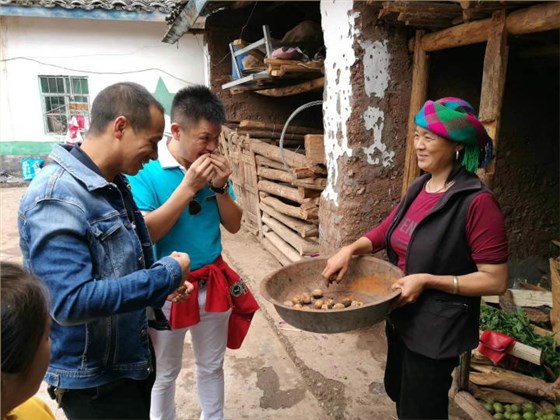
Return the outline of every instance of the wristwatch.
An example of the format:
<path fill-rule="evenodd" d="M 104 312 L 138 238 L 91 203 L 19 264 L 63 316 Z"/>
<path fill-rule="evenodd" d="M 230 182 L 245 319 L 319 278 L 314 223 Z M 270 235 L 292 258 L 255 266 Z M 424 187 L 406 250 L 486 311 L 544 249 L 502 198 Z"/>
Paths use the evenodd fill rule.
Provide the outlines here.
<path fill-rule="evenodd" d="M 228 188 L 228 180 L 226 180 L 225 184 L 221 187 L 214 187 L 210 182 L 209 188 L 211 191 L 217 194 L 221 194 L 221 195 L 225 194 Z"/>

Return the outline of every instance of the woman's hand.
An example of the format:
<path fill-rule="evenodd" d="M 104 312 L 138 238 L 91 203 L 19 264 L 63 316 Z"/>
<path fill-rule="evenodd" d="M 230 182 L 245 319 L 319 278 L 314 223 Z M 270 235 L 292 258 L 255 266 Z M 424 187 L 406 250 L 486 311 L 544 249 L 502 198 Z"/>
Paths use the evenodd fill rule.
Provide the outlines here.
<path fill-rule="evenodd" d="M 321 273 L 325 281 L 327 288 L 330 283 L 336 281 L 338 284 L 342 281 L 348 269 L 353 254 L 353 250 L 350 246 L 346 246 L 341 248 L 337 253 L 328 259 L 326 266 L 322 273 Z"/>
<path fill-rule="evenodd" d="M 396 281 L 392 286 L 392 290 L 401 289 L 401 294 L 397 298 L 392 305 L 392 310 L 415 302 L 423 291 L 427 283 L 427 275 L 422 273 L 418 274 L 414 274 L 403 277 Z"/>

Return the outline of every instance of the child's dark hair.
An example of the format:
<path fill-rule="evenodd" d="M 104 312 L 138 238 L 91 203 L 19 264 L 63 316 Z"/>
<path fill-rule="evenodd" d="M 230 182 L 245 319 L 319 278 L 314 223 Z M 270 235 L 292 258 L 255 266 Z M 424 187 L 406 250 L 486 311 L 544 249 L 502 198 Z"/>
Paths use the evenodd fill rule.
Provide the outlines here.
<path fill-rule="evenodd" d="M 222 124 L 226 122 L 225 110 L 223 105 L 219 98 L 207 87 L 203 85 L 195 85 L 178 91 L 175 96 L 172 103 L 171 118 L 171 122 L 178 123 L 184 130 L 188 124 L 195 124 L 204 118 L 211 123 L 216 124 Z"/>
<path fill-rule="evenodd" d="M 1 324 L 1 371 L 9 374 L 25 373 L 32 363 L 48 323 L 49 312 L 48 307 L 48 295 L 45 287 L 40 280 L 23 270 L 20 266 L 7 262 L 0 262 Z"/>

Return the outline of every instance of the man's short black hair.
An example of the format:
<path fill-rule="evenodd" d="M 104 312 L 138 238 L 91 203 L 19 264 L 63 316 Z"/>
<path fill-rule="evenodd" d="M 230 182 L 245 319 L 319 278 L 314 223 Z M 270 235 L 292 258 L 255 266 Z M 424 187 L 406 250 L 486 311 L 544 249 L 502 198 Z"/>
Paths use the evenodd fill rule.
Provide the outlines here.
<path fill-rule="evenodd" d="M 145 87 L 133 82 L 121 82 L 109 86 L 100 91 L 93 102 L 91 110 L 91 120 L 89 132 L 94 135 L 99 135 L 106 129 L 107 125 L 121 115 L 127 118 L 132 128 L 137 131 L 150 127 L 152 123 L 150 112 L 150 106 L 154 106 L 163 113 L 164 110 L 162 106 Z"/>
<path fill-rule="evenodd" d="M 178 124 L 184 129 L 190 124 L 197 124 L 202 118 L 214 124 L 222 124 L 226 122 L 225 110 L 223 105 L 219 98 L 207 87 L 203 85 L 196 85 L 179 90 L 175 96 L 172 103 L 171 121 Z"/>

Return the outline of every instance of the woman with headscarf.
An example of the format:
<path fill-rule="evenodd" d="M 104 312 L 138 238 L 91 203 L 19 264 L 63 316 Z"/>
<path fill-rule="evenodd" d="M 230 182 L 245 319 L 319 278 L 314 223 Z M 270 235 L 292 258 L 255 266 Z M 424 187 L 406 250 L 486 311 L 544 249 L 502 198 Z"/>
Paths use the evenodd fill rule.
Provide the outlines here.
<path fill-rule="evenodd" d="M 508 278 L 507 261 L 508 254 L 504 218 L 492 193 L 476 175 L 477 168 L 485 166 L 492 157 L 492 142 L 470 103 L 458 98 L 448 97 L 434 101 L 428 100 L 415 117 L 414 145 L 419 167 L 424 173 L 413 182 L 399 204 L 381 224 L 351 244 L 342 248 L 329 259 L 322 275 L 327 280 L 342 281 L 353 255 L 368 254 L 385 248 L 390 261 L 404 272 L 405 276 L 394 283 L 393 288 L 402 290 L 386 322 L 388 351 L 384 382 L 387 393 L 396 404 L 399 419 L 448 419 L 448 392 L 451 386 L 453 369 L 458 365 L 460 353 L 477 347 L 481 296 L 502 294 L 506 290 Z"/>

